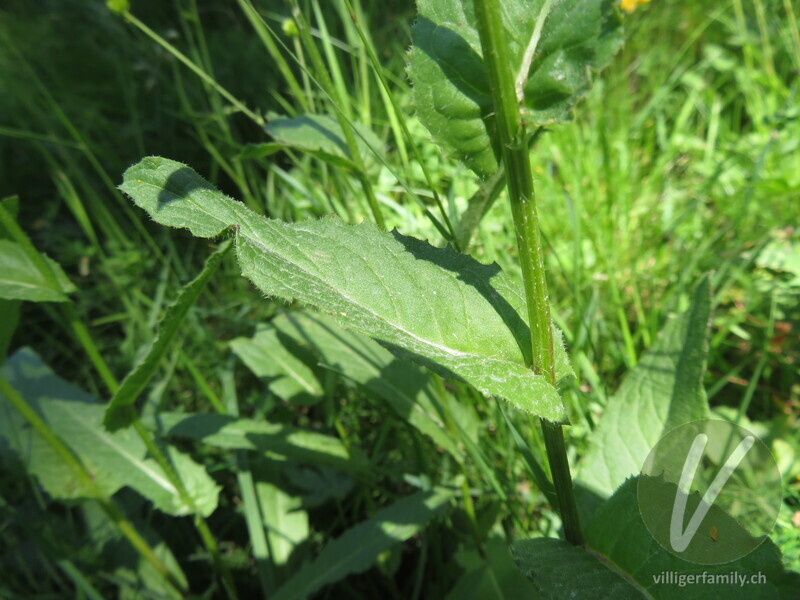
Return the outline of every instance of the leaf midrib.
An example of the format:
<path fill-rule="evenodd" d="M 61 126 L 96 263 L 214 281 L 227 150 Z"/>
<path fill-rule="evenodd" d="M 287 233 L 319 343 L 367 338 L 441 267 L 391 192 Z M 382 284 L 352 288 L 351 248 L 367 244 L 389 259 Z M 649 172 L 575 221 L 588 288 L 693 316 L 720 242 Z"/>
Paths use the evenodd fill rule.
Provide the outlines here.
<path fill-rule="evenodd" d="M 174 497 L 178 493 L 174 486 L 151 468 L 141 459 L 136 458 L 115 442 L 110 435 L 103 433 L 101 425 L 97 424 L 95 427 L 91 427 L 77 416 L 70 406 L 61 401 L 55 404 L 83 430 L 88 432 L 125 459 L 158 485 Z"/>
<path fill-rule="evenodd" d="M 469 358 L 482 361 L 488 360 L 512 364 L 525 367 L 523 363 L 489 355 L 473 353 L 455 349 L 422 337 L 415 333 L 410 331 L 394 320 L 389 319 L 377 313 L 371 308 L 356 301 L 341 290 L 335 289 L 326 281 L 302 266 L 283 257 L 256 237 L 251 227 L 244 228 L 239 223 L 226 223 L 217 216 L 210 212 L 194 199 L 190 198 L 190 193 L 183 192 L 183 197 L 170 191 L 173 196 L 189 200 L 198 211 L 216 221 L 219 229 L 217 235 L 227 228 L 232 226 L 236 228 L 236 237 L 242 236 L 252 245 L 275 259 L 280 263 L 288 264 L 302 273 L 305 277 L 318 283 L 334 295 L 338 295 L 352 305 L 368 313 L 377 320 L 385 322 L 398 331 L 425 345 L 456 358 Z M 252 218 L 264 218 L 243 206 L 230 206 L 235 200 L 225 197 L 226 204 L 238 215 L 243 211 L 252 213 Z M 302 249 L 295 242 L 276 227 L 272 231 L 281 237 L 296 250 L 302 253 Z M 143 183 L 159 190 L 166 189 L 158 185 L 143 181 Z M 314 235 L 319 234 L 297 226 L 297 230 Z M 240 250 L 237 244 L 237 255 Z"/>

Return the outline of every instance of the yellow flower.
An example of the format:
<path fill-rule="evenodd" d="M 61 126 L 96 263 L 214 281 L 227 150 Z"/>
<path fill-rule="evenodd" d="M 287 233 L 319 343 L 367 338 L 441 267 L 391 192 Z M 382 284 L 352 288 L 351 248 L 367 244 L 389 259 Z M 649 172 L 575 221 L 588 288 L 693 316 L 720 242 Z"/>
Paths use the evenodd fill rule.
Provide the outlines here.
<path fill-rule="evenodd" d="M 638 6 L 646 3 L 651 0 L 621 0 L 621 9 L 628 13 L 632 13 Z"/>

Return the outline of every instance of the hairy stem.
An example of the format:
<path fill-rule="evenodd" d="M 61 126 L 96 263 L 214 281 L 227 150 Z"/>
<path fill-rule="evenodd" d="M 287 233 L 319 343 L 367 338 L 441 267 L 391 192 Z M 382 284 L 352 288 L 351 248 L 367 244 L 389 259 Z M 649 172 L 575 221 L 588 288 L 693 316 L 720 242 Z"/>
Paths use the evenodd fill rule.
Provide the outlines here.
<path fill-rule="evenodd" d="M 554 349 L 541 239 L 529 158 L 526 129 L 520 122 L 520 106 L 499 4 L 496 0 L 473 0 L 484 60 L 487 67 L 494 108 L 495 136 L 501 150 L 506 176 L 522 270 L 531 332 L 532 352 L 531 366 L 535 372 L 545 375 L 552 385 L 556 385 L 555 376 Z M 576 545 L 583 543 L 561 426 L 542 419 L 541 423 L 566 539 Z"/>

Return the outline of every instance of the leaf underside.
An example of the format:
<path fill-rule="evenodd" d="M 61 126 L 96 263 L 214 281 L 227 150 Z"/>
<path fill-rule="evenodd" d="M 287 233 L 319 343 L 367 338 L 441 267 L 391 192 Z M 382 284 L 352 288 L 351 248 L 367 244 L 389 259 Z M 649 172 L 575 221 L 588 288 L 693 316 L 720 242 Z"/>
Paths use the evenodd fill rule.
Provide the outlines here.
<path fill-rule="evenodd" d="M 471 0 L 418 0 L 419 19 L 412 29 L 413 46 L 410 52 L 409 74 L 414 85 L 414 96 L 419 118 L 437 142 L 484 179 L 498 171 L 496 148 L 492 148 L 492 101 Z M 621 18 L 614 0 L 554 0 L 542 26 L 538 43 L 532 44 L 537 23 L 546 0 L 510 0 L 502 2 L 503 19 L 515 78 L 523 70 L 530 45 L 535 46 L 524 80 L 520 120 L 531 125 L 543 125 L 568 120 L 572 107 L 588 89 L 590 81 L 589 69 L 599 70 L 607 65 L 622 43 Z"/>
<path fill-rule="evenodd" d="M 263 293 L 289 301 L 298 300 L 334 316 L 339 323 L 375 339 L 399 357 L 411 359 L 447 377 L 464 380 L 485 394 L 504 398 L 518 408 L 555 422 L 565 422 L 566 414 L 556 389 L 526 366 L 530 361 L 530 335 L 523 296 L 517 286 L 494 264 L 488 266 L 448 248 L 435 248 L 428 243 L 393 232 L 382 232 L 372 224 L 348 225 L 333 217 L 292 225 L 255 214 L 240 203 L 226 197 L 184 164 L 152 156 L 127 170 L 120 188 L 162 225 L 188 229 L 198 237 L 214 237 L 230 229 L 235 233 L 237 254 L 242 271 Z M 556 373 L 559 379 L 571 373 L 563 346 L 556 344 Z"/>

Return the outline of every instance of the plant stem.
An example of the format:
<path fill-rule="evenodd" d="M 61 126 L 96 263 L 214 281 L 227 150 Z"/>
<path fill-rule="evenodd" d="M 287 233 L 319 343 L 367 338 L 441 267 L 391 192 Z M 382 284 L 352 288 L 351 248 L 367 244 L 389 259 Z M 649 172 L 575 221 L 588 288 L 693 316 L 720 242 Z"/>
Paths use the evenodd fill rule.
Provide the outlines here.
<path fill-rule="evenodd" d="M 499 3 L 494 0 L 473 0 L 484 60 L 487 68 L 494 107 L 495 140 L 500 147 L 506 174 L 521 264 L 531 332 L 531 365 L 534 371 L 545 376 L 555 386 L 555 371 L 553 338 L 541 240 L 530 164 L 526 129 L 520 122 L 520 108 Z M 566 539 L 577 546 L 583 543 L 561 425 L 540 419 Z"/>

